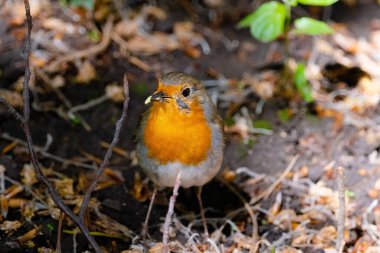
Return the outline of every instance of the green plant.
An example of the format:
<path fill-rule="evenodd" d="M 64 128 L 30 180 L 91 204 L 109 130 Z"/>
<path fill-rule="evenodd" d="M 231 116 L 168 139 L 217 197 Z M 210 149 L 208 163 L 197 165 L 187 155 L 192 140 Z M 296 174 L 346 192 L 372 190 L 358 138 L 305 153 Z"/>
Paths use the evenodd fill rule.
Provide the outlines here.
<path fill-rule="evenodd" d="M 309 17 L 302 17 L 295 19 L 292 26 L 291 17 L 291 9 L 299 4 L 314 6 L 329 6 L 337 2 L 339 0 L 282 0 L 282 2 L 272 1 L 261 4 L 256 10 L 248 15 L 239 22 L 239 27 L 250 27 L 250 31 L 253 37 L 262 42 L 270 42 L 276 40 L 279 36 L 283 36 L 285 40 L 286 61 L 288 64 L 289 52 L 288 54 L 289 34 L 291 32 L 295 34 L 318 35 L 330 34 L 335 31 L 326 23 Z M 305 75 L 305 68 L 304 64 L 297 64 L 297 67 L 293 74 L 294 83 L 297 90 L 306 102 L 312 102 L 313 98 L 311 93 L 311 89 Z"/>
<path fill-rule="evenodd" d="M 86 9 L 89 10 L 93 10 L 94 6 L 94 4 L 95 0 L 60 0 L 60 3 L 65 6 L 77 7 L 81 7 Z"/>

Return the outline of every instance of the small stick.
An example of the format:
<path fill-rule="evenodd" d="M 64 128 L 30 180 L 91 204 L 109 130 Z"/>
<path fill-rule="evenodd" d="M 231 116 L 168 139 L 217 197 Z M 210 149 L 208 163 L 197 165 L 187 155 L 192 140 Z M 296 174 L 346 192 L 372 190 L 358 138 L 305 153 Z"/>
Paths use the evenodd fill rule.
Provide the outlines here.
<path fill-rule="evenodd" d="M 125 99 L 124 99 L 122 115 L 116 124 L 113 139 L 107 150 L 102 163 L 97 169 L 95 173 L 95 176 L 92 181 L 84 196 L 80 209 L 79 214 L 79 218 L 83 223 L 84 218 L 90 199 L 92 193 L 95 189 L 99 179 L 105 168 L 109 165 L 109 161 L 111 157 L 113 152 L 113 148 L 115 147 L 119 140 L 119 136 L 124 122 L 127 116 L 128 107 L 129 103 L 129 89 L 127 77 L 125 74 L 123 83 L 124 89 L 124 95 Z"/>
<path fill-rule="evenodd" d="M 163 253 L 168 253 L 168 246 L 169 230 L 172 216 L 174 212 L 174 207 L 178 194 L 178 190 L 181 184 L 181 170 L 180 170 L 177 176 L 175 184 L 173 189 L 173 193 L 170 199 L 168 211 L 165 220 L 163 230 Z"/>
<path fill-rule="evenodd" d="M 202 195 L 202 190 L 203 186 L 199 186 L 198 188 L 197 197 L 199 203 L 201 216 L 202 222 L 204 229 L 204 234 L 205 238 L 208 238 L 209 236 L 207 224 L 206 220 L 205 213 L 202 200 L 201 193 Z"/>
<path fill-rule="evenodd" d="M 58 225 L 57 238 L 56 249 L 56 253 L 60 253 L 62 252 L 61 241 L 62 233 L 62 229 L 63 221 L 65 217 L 65 213 L 61 212 L 60 215 L 59 223 Z"/>
<path fill-rule="evenodd" d="M 148 231 L 148 224 L 151 212 L 154 202 L 157 191 L 157 187 L 155 185 L 154 190 L 151 199 L 148 209 L 147 215 L 142 228 L 141 236 L 144 242 L 145 242 Z"/>
<path fill-rule="evenodd" d="M 342 253 L 344 248 L 345 243 L 344 239 L 345 221 L 346 216 L 345 195 L 345 185 L 344 183 L 345 171 L 343 167 L 338 167 L 337 170 L 337 179 L 338 193 L 339 207 L 337 215 L 338 215 L 337 231 L 337 235 L 336 246 L 337 252 Z"/>
<path fill-rule="evenodd" d="M 295 164 L 299 157 L 299 155 L 294 155 L 289 164 L 282 174 L 279 177 L 272 185 L 258 196 L 250 201 L 250 204 L 253 204 L 258 202 L 259 200 L 268 198 L 279 184 L 285 179 L 288 174 L 293 168 Z"/>

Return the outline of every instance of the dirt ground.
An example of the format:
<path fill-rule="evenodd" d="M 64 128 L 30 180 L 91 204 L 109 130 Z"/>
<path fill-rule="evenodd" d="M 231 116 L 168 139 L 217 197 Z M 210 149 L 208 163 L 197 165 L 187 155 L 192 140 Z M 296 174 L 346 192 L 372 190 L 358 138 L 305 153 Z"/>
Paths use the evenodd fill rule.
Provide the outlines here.
<path fill-rule="evenodd" d="M 219 102 L 220 113 L 226 119 L 240 113 L 243 106 L 255 120 L 264 120 L 272 125 L 270 134 L 249 134 L 249 138 L 244 140 L 241 132 L 227 132 L 225 157 L 222 169 L 232 175 L 232 181 L 223 173 L 203 188 L 203 199 L 211 233 L 220 231 L 224 237 L 225 252 L 232 252 L 231 245 L 240 245 L 239 252 L 248 252 L 248 248 L 229 237 L 236 232 L 227 226 L 221 229 L 220 222 L 237 210 L 243 210 L 231 218 L 243 235 L 248 236 L 254 231 L 244 210 L 244 204 L 236 193 L 248 202 L 258 196 L 280 176 L 294 157 L 298 158 L 292 169 L 292 173 L 267 197 L 251 203 L 256 209 L 259 236 L 277 245 L 276 252 L 297 252 L 284 250 L 288 244 L 301 252 L 327 252 L 335 243 L 323 241 L 293 245 L 296 235 L 282 239 L 292 229 L 270 220 L 265 212 L 257 211 L 263 209 L 271 212 L 281 196 L 281 210 L 295 210 L 295 215 L 305 214 L 303 207 L 306 198 L 314 188 L 317 192 L 328 189 L 336 191 L 335 169 L 340 166 L 345 168 L 346 194 L 351 197 L 348 206 L 350 220 L 379 209 L 378 202 L 380 191 L 375 187 L 380 174 L 378 153 L 380 149 L 379 109 L 378 104 L 359 116 L 363 126 L 337 117 L 322 117 L 316 110 L 319 100 L 310 105 L 278 96 L 265 101 L 262 114 L 254 114 L 259 98 L 255 93 L 250 93 L 232 114 L 222 97 Z M 182 71 L 193 75 L 201 80 L 211 81 L 210 73 L 217 73 L 234 85 L 243 79 L 244 73 L 259 74 L 267 68 L 280 73 L 283 49 L 281 40 L 270 44 L 263 44 L 253 40 L 248 30 L 238 30 L 235 25 L 247 12 L 248 4 L 241 0 L 233 9 L 230 5 L 215 11 L 222 20 L 209 21 L 203 14 L 193 17 L 180 5 L 169 1 L 162 6 L 171 13 L 166 20 L 152 23 L 155 30 L 170 32 L 174 23 L 189 19 L 195 24 L 196 31 L 204 35 L 211 49 L 208 55 L 203 53 L 196 59 L 179 50 L 138 57 L 152 69 L 145 71 L 126 60 L 118 51 L 118 46 L 113 43 L 106 50 L 90 60 L 97 72 L 97 78 L 86 84 L 78 84 L 74 82 L 76 71 L 73 65 L 64 70 L 66 84 L 58 89 L 76 106 L 103 95 L 105 86 L 113 82 L 121 83 L 125 72 L 129 78 L 131 94 L 127 121 L 121 133 L 121 139 L 117 147 L 126 152 L 127 156 L 117 153 L 112 157 L 110 167 L 123 181 L 112 180 L 113 184 L 95 192 L 93 196 L 101 213 L 129 229 L 134 239 L 118 239 L 99 236 L 96 240 L 111 252 L 120 252 L 132 247 L 142 247 L 138 238 L 149 204 L 149 198 L 153 188 L 135 161 L 133 138 L 140 114 L 146 109 L 143 101 L 155 89 L 157 72 Z M 88 132 L 83 126 L 64 119 L 56 111 L 32 110 L 31 127 L 35 145 L 44 148 L 48 138 L 52 138 L 52 142 L 45 151 L 58 157 L 91 165 L 99 164 L 97 160 L 103 157 L 105 150 L 99 142 L 109 143 L 113 135 L 115 123 L 121 112 L 121 104 L 108 100 L 92 108 L 79 113 L 92 129 Z M 44 208 L 35 211 L 33 216 L 26 218 L 19 208 L 10 208 L 5 220 L 21 220 L 23 225 L 18 229 L 11 232 L 4 230 L 0 231 L 0 252 L 42 252 L 38 249 L 55 249 L 58 221 Z M 347 28 L 355 38 L 365 40 L 369 38 L 375 22 L 380 22 L 380 7 L 375 3 L 360 3 L 353 8 L 341 3 L 331 9 L 331 19 Z M 20 55 L 23 44 L 13 38 L 17 33 L 0 16 L 0 35 L 8 44 L 0 44 L 0 89 L 9 89 L 23 73 L 24 69 Z M 181 233 L 180 224 L 187 226 L 192 224 L 192 233 L 201 233 L 202 229 L 195 189 L 181 189 L 176 206 L 176 229 L 173 233 L 172 241 L 180 241 L 184 246 L 189 236 Z M 6 168 L 5 176 L 24 183 L 21 171 L 29 161 L 27 150 L 19 141 L 13 148 L 0 154 L 0 164 Z M 89 178 L 92 169 L 61 163 L 40 153 L 40 160 L 45 167 L 72 179 L 76 194 L 84 194 L 79 181 L 83 178 Z M 161 227 L 166 211 L 171 189 L 165 189 L 159 193 L 151 215 L 148 247 L 154 247 L 161 239 Z M 13 118 L 0 109 L 0 150 L 5 150 L 12 142 L 12 138 L 24 140 L 22 129 Z M 61 108 L 62 101 L 54 92 L 42 89 L 41 79 L 37 79 L 33 95 L 33 102 L 41 107 Z M 78 234 L 76 247 L 73 242 L 72 225 L 68 222 L 65 228 L 70 231 L 62 235 L 62 252 L 82 252 L 88 249 L 86 241 Z M 352 252 L 358 240 L 368 232 L 364 227 L 347 224 L 347 244 L 344 252 Z M 327 210 L 320 202 L 317 209 L 328 217 L 321 222 L 307 227 L 317 233 L 323 228 L 336 225 L 335 213 Z M 299 48 L 307 46 L 306 50 L 312 50 L 312 41 L 309 37 L 295 40 L 291 48 L 300 59 Z M 16 239 L 33 228 L 41 225 L 40 233 L 32 239 L 33 244 L 22 243 Z M 278 116 L 279 111 L 287 107 L 295 109 L 290 120 L 281 121 Z M 17 197 L 35 201 L 27 191 L 23 191 Z M 129 8 L 138 8 L 143 1 L 133 1 Z M 40 21 L 36 17 L 34 34 L 38 31 Z M 370 237 L 372 241 L 367 245 L 378 246 L 379 242 Z M 251 182 L 260 175 L 264 175 L 264 180 Z M 277 62 L 267 55 L 280 55 Z M 38 191 L 44 193 L 43 186 L 37 185 Z M 58 5 L 54 7 L 54 13 L 60 13 Z M 237 48 L 228 45 L 239 42 Z M 12 184 L 6 179 L 6 189 Z M 369 210 L 369 206 L 375 203 L 376 207 Z M 2 45 L 12 45 L 3 50 Z M 291 214 L 287 219 L 292 221 Z"/>

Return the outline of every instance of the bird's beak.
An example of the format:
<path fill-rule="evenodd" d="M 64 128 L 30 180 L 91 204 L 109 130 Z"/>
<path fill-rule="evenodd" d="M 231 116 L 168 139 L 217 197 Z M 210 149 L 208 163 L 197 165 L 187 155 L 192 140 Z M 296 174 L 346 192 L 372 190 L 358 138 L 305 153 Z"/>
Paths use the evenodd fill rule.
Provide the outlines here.
<path fill-rule="evenodd" d="M 162 91 L 157 91 L 152 95 L 150 96 L 146 99 L 145 104 L 149 104 L 152 100 L 153 101 L 165 102 L 165 99 L 169 98 L 173 98 L 172 97 L 167 95 L 167 94 Z"/>

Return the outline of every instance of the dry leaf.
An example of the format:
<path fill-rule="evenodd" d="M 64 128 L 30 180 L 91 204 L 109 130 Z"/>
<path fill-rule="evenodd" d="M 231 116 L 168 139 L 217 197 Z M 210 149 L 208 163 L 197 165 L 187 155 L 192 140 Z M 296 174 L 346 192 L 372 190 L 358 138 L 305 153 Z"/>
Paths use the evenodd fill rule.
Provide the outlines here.
<path fill-rule="evenodd" d="M 80 83 L 84 83 L 84 84 L 88 83 L 96 78 L 96 71 L 92 64 L 91 65 L 90 61 L 87 60 L 80 66 L 78 75 L 75 77 L 75 81 Z"/>
<path fill-rule="evenodd" d="M 80 26 L 75 25 L 71 23 L 64 22 L 63 20 L 58 18 L 50 17 L 51 18 L 44 19 L 42 23 L 43 28 L 54 31 L 56 33 L 60 33 L 72 35 L 75 34 L 82 34 L 85 28 Z"/>
<path fill-rule="evenodd" d="M 52 180 L 54 183 L 56 189 L 61 196 L 65 199 L 69 199 L 73 198 L 74 194 L 73 179 L 67 178 L 63 178 L 65 179 L 60 179 Z"/>
<path fill-rule="evenodd" d="M 3 222 L 0 226 L 0 230 L 2 230 L 6 232 L 9 232 L 11 230 L 16 230 L 22 226 L 22 225 L 19 221 L 15 220 L 17 221 L 9 221 L 7 220 Z"/>
<path fill-rule="evenodd" d="M 107 85 L 105 90 L 106 96 L 112 100 L 113 102 L 118 103 L 122 103 L 124 100 L 124 94 L 123 87 L 120 86 L 115 83 L 113 83 L 108 85 Z"/>
<path fill-rule="evenodd" d="M 38 234 L 40 231 L 42 226 L 38 226 L 37 228 L 32 229 L 23 235 L 18 237 L 17 236 L 17 241 L 20 243 L 24 243 L 35 238 Z"/>
<path fill-rule="evenodd" d="M 147 200 L 148 198 L 149 197 L 146 183 L 143 183 L 141 179 L 140 173 L 136 172 L 135 171 L 134 178 L 134 183 L 132 192 L 132 196 L 137 200 L 143 202 Z"/>
<path fill-rule="evenodd" d="M 14 107 L 19 108 L 21 108 L 23 105 L 23 100 L 22 96 L 18 93 L 17 92 L 4 89 L 0 89 L 0 96 L 4 98 L 8 103 Z"/>
<path fill-rule="evenodd" d="M 21 179 L 22 183 L 28 186 L 31 186 L 37 182 L 38 182 L 35 172 L 31 164 L 24 164 L 23 168 L 20 173 L 21 177 Z"/>
<path fill-rule="evenodd" d="M 335 241 L 337 236 L 337 232 L 335 227 L 333 226 L 326 226 L 328 227 L 323 227 L 314 237 L 312 240 L 312 242 L 320 247 L 326 248 L 330 246 L 335 245 Z"/>

